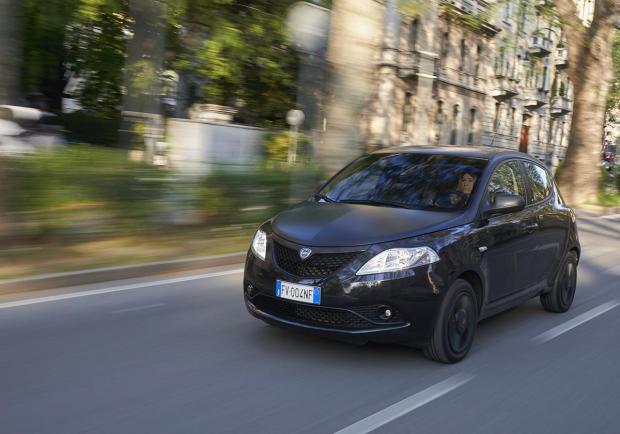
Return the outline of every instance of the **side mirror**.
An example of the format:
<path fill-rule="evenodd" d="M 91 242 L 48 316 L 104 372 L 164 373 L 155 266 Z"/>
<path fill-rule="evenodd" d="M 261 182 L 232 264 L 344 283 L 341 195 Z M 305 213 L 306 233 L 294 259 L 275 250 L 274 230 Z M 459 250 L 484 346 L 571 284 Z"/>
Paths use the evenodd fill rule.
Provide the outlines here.
<path fill-rule="evenodd" d="M 493 215 L 502 214 L 521 211 L 525 206 L 525 200 L 523 196 L 503 193 L 497 193 L 495 197 L 495 201 L 483 214 L 485 218 L 487 218 Z"/>

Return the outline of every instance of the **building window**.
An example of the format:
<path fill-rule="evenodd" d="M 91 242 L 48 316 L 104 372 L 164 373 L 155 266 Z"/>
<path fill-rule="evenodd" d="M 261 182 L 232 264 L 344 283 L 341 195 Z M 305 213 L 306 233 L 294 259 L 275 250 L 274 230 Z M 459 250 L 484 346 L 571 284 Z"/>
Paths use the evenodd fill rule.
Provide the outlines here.
<path fill-rule="evenodd" d="M 511 119 L 510 134 L 511 136 L 514 135 L 515 126 L 516 120 L 516 108 L 513 107 L 511 113 Z"/>
<path fill-rule="evenodd" d="M 450 143 L 451 145 L 455 145 L 457 144 L 458 134 L 458 116 L 459 118 L 460 108 L 458 104 L 454 106 L 453 111 L 452 125 Z"/>
<path fill-rule="evenodd" d="M 543 69 L 542 83 L 542 87 L 541 90 L 545 91 L 545 92 L 549 90 L 549 69 L 547 65 L 545 65 Z"/>
<path fill-rule="evenodd" d="M 460 58 L 459 71 L 464 72 L 466 69 L 465 65 L 466 61 L 466 43 L 464 39 L 461 40 L 460 49 Z"/>
<path fill-rule="evenodd" d="M 474 141 L 474 136 L 476 117 L 476 109 L 473 107 L 470 111 L 469 127 L 467 140 L 467 144 L 469 145 L 473 145 Z"/>
<path fill-rule="evenodd" d="M 409 42 L 410 48 L 411 50 L 415 50 L 417 45 L 418 29 L 419 25 L 419 21 L 416 17 L 416 19 L 412 21 L 410 27 Z"/>
<path fill-rule="evenodd" d="M 480 45 L 477 46 L 476 55 L 475 74 L 476 78 L 480 76 L 480 68 L 482 53 L 482 46 Z"/>
<path fill-rule="evenodd" d="M 503 14 L 503 21 L 508 24 L 510 24 L 511 20 L 512 10 L 512 5 L 511 3 L 507 3 L 504 9 Z"/>
<path fill-rule="evenodd" d="M 496 102 L 495 107 L 494 121 L 493 128 L 494 132 L 497 133 L 499 129 L 500 116 L 501 108 L 501 102 Z"/>
<path fill-rule="evenodd" d="M 412 122 L 413 112 L 413 108 L 412 101 L 413 97 L 411 93 L 407 92 L 405 96 L 405 100 L 403 108 L 402 131 L 407 133 Z"/>
<path fill-rule="evenodd" d="M 544 118 L 542 114 L 540 114 L 538 118 L 537 138 L 537 140 L 539 143 L 540 145 L 541 140 Z"/>
<path fill-rule="evenodd" d="M 441 132 L 443 124 L 444 117 L 443 110 L 443 103 L 440 99 L 437 102 L 437 110 L 435 116 L 435 143 L 439 143 L 441 136 Z"/>
<path fill-rule="evenodd" d="M 444 65 L 447 60 L 450 53 L 449 52 L 450 41 L 449 40 L 449 34 L 448 32 L 444 32 L 442 40 L 441 55 L 441 64 Z"/>

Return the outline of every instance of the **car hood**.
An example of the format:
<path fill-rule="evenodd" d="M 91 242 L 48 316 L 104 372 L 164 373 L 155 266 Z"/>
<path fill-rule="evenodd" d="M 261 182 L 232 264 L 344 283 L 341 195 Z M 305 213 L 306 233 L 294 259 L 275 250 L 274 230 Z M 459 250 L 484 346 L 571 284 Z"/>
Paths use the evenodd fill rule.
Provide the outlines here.
<path fill-rule="evenodd" d="M 360 246 L 396 240 L 425 234 L 449 228 L 461 224 L 462 212 L 444 212 L 387 207 L 357 204 L 305 202 L 280 213 L 272 220 L 272 228 L 274 233 L 288 240 L 302 245 L 332 247 Z"/>

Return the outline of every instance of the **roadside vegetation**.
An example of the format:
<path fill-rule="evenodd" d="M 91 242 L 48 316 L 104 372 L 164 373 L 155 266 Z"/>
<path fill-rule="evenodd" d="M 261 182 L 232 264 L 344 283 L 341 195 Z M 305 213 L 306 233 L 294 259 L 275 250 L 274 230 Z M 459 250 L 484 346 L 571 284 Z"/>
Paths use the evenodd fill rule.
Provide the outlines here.
<path fill-rule="evenodd" d="M 598 195 L 598 204 L 602 206 L 613 207 L 620 206 L 620 166 L 615 165 L 611 171 L 603 170 L 602 169 Z"/>
<path fill-rule="evenodd" d="M 0 279 L 35 272 L 29 264 L 37 263 L 40 270 L 55 271 L 96 266 L 222 253 L 245 250 L 253 232 L 259 224 L 294 203 L 304 200 L 312 193 L 320 176 L 317 168 L 303 164 L 290 167 L 284 161 L 286 153 L 275 150 L 264 160 L 243 170 L 218 169 L 201 176 L 182 175 L 171 170 L 129 160 L 125 150 L 83 145 L 72 145 L 61 150 L 5 160 L 6 179 L 4 204 L 7 230 L 3 231 L 0 255 L 5 265 L 0 268 Z"/>

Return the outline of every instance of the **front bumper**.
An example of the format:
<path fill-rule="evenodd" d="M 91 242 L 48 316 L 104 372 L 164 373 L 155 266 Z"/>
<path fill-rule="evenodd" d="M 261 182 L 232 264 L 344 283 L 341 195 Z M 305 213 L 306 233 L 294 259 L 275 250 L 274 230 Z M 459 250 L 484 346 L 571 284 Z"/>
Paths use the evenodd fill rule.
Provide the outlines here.
<path fill-rule="evenodd" d="M 354 343 L 378 342 L 420 345 L 426 343 L 432 332 L 441 299 L 432 280 L 430 267 L 420 267 L 397 275 L 367 276 L 355 276 L 356 266 L 344 268 L 333 275 L 322 279 L 302 279 L 281 269 L 268 257 L 266 261 L 259 260 L 250 252 L 247 257 L 244 279 L 244 298 L 247 309 L 254 316 L 270 324 L 286 328 L 290 328 Z M 321 305 L 315 305 L 281 299 L 275 296 L 276 279 L 321 287 Z M 381 316 L 387 307 L 392 313 L 389 319 Z"/>

